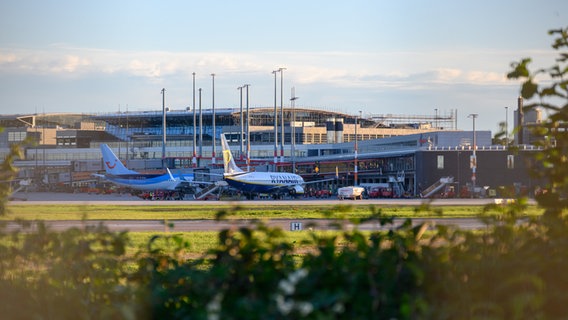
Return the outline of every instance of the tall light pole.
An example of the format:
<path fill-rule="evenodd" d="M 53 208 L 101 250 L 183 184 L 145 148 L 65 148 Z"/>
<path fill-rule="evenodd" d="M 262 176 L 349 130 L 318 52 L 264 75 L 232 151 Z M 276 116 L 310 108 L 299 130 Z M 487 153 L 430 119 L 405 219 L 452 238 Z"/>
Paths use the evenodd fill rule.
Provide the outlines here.
<path fill-rule="evenodd" d="M 201 159 L 203 155 L 203 148 L 202 150 L 203 144 L 203 126 L 202 107 L 202 88 L 199 88 L 199 136 L 199 159 Z"/>
<path fill-rule="evenodd" d="M 358 118 L 356 115 L 355 120 L 355 125 L 354 129 L 355 135 L 354 156 L 354 185 L 358 185 L 358 141 L 357 130 L 358 122 Z M 362 111 L 359 111 L 359 117 L 362 117 Z"/>
<path fill-rule="evenodd" d="M 193 157 L 192 161 L 193 167 L 196 167 L 197 165 L 196 143 L 197 142 L 196 121 L 196 107 L 195 86 L 195 77 L 196 73 L 194 71 L 192 74 L 192 80 L 193 78 L 192 85 L 192 94 L 193 114 Z"/>
<path fill-rule="evenodd" d="M 475 121 L 478 116 L 478 114 L 471 114 L 467 117 L 472 118 L 473 124 L 473 154 L 470 161 L 470 165 L 472 170 L 472 179 L 471 177 L 472 185 L 472 196 L 475 191 L 476 179 L 476 169 L 477 167 L 476 150 L 477 149 L 476 140 Z"/>
<path fill-rule="evenodd" d="M 505 146 L 508 147 L 508 116 L 508 107 L 505 107 L 506 112 L 505 123 Z"/>
<path fill-rule="evenodd" d="M 166 118 L 165 97 L 165 89 L 164 87 L 161 91 L 162 97 L 162 112 L 163 110 L 162 119 L 162 131 L 163 129 L 162 138 L 162 164 L 163 168 L 165 166 L 166 148 Z"/>
<path fill-rule="evenodd" d="M 216 164 L 216 135 L 215 104 L 215 74 L 213 73 L 211 74 L 212 78 L 212 155 L 211 164 Z"/>
<path fill-rule="evenodd" d="M 439 109 L 435 108 L 435 129 L 439 128 L 438 127 L 438 110 Z"/>
<path fill-rule="evenodd" d="M 249 102 L 249 90 L 250 84 L 246 84 L 242 86 L 247 89 L 246 90 L 246 115 L 247 113 L 246 120 L 246 137 L 247 143 L 246 154 L 247 172 L 250 171 L 250 123 Z"/>
<path fill-rule="evenodd" d="M 277 70 L 280 72 L 280 76 L 281 84 L 280 86 L 281 90 L 280 95 L 281 99 L 280 114 L 281 127 L 280 148 L 281 152 L 280 155 L 280 159 L 282 163 L 284 160 L 284 150 L 285 136 L 284 131 L 285 133 L 284 123 L 283 102 L 283 71 L 287 69 L 282 67 Z"/>
<path fill-rule="evenodd" d="M 516 145 L 522 145 L 525 143 L 524 140 L 524 111 L 523 109 L 524 101 L 522 96 L 519 96 L 517 102 L 518 102 L 517 117 L 517 126 L 518 126 L 515 130 L 517 133 L 517 138 L 515 142 Z"/>
<path fill-rule="evenodd" d="M 274 172 L 278 171 L 277 170 L 278 154 L 278 123 L 277 102 L 277 78 L 276 73 L 277 75 L 278 70 L 271 71 L 274 75 Z"/>
<path fill-rule="evenodd" d="M 292 168 L 292 173 L 296 174 L 295 159 L 295 101 L 300 98 L 296 96 L 295 95 L 295 87 L 291 87 L 291 106 L 292 112 L 290 124 L 291 130 L 291 148 Z"/>
<path fill-rule="evenodd" d="M 129 155 L 130 151 L 129 142 L 131 136 L 129 133 L 129 125 L 128 108 L 128 104 L 126 107 L 126 147 L 126 158 L 127 168 L 129 165 Z"/>
<path fill-rule="evenodd" d="M 243 87 L 241 86 L 236 89 L 240 91 L 240 131 L 239 135 L 240 153 L 240 159 L 242 162 L 243 158 L 243 135 L 244 131 L 243 116 L 243 95 L 242 91 Z"/>

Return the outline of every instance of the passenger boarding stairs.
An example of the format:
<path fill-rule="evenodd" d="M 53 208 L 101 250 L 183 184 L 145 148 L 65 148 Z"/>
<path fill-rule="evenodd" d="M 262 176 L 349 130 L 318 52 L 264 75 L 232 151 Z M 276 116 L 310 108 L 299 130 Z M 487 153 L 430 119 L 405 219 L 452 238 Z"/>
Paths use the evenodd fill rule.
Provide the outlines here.
<path fill-rule="evenodd" d="M 443 177 L 439 179 L 439 180 L 429 187 L 421 192 L 420 195 L 423 198 L 429 198 L 446 185 L 446 184 L 453 183 L 454 179 L 453 177 Z"/>
<path fill-rule="evenodd" d="M 194 196 L 196 200 L 200 200 L 207 196 L 208 195 L 218 190 L 219 188 L 224 187 L 228 185 L 225 180 L 219 180 L 221 181 L 216 181 L 216 182 L 203 189 L 199 192 L 194 195 Z"/>
<path fill-rule="evenodd" d="M 405 192 L 404 183 L 404 178 L 405 176 L 404 171 L 399 171 L 401 172 L 397 172 L 397 176 L 396 177 L 390 176 L 389 179 L 389 183 L 391 184 L 393 191 L 393 196 L 399 198 L 404 196 L 406 191 Z"/>
<path fill-rule="evenodd" d="M 20 180 L 18 184 L 19 184 L 17 188 L 11 192 L 14 194 L 31 185 L 31 181 L 29 180 Z"/>

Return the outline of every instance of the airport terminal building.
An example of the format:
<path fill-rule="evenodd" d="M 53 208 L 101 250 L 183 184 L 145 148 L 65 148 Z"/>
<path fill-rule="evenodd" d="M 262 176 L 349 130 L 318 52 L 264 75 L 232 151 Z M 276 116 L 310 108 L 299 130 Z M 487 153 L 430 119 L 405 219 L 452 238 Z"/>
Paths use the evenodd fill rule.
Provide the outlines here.
<path fill-rule="evenodd" d="M 225 133 L 239 166 L 250 166 L 251 170 L 297 172 L 307 181 L 336 177 L 334 181 L 315 184 L 315 188 L 335 189 L 346 185 L 389 186 L 392 196 L 424 196 L 430 187 L 444 181 L 445 188 L 439 187 L 431 196 L 451 190 L 457 194 L 464 189 L 471 191 L 497 190 L 501 188 L 533 190 L 538 184 L 527 175 L 529 154 L 537 150 L 528 144 L 514 151 L 502 145 L 492 145 L 491 131 L 475 131 L 476 154 L 474 158 L 474 132 L 457 130 L 457 111 L 444 115 L 354 115 L 307 108 L 284 108 L 276 111 L 272 108 L 252 108 L 248 111 L 227 108 L 218 110 L 206 109 L 195 113 L 190 110 L 149 112 L 123 112 L 95 115 L 81 114 L 0 115 L 0 126 L 5 129 L 0 135 L 0 152 L 6 154 L 10 144 L 28 139 L 33 142 L 25 148 L 25 159 L 17 161 L 16 165 L 21 169 L 21 178 L 31 179 L 46 187 L 60 186 L 67 189 L 94 182 L 91 174 L 103 170 L 99 145 L 106 142 L 129 168 L 142 171 L 161 171 L 166 167 L 186 172 L 197 170 L 222 171 L 220 135 Z"/>

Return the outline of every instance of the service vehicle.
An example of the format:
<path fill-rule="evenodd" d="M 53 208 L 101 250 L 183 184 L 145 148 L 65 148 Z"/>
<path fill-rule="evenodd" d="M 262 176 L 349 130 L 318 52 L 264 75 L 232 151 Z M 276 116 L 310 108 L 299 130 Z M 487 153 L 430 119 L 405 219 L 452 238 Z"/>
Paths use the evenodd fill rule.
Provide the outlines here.
<path fill-rule="evenodd" d="M 365 188 L 356 186 L 350 186 L 346 187 L 343 187 L 338 189 L 338 194 L 337 192 L 338 199 L 342 200 L 345 199 L 350 199 L 354 200 L 359 199 L 363 199 L 363 193 L 365 192 Z"/>

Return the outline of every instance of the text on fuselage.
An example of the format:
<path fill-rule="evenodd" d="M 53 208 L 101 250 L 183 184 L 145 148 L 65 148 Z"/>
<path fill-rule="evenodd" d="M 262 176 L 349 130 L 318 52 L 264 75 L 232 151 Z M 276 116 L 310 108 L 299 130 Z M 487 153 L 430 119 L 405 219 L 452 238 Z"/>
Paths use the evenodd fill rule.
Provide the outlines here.
<path fill-rule="evenodd" d="M 287 175 L 279 175 L 273 174 L 275 175 L 270 175 L 271 183 L 276 184 L 297 184 L 302 183 L 296 177 Z"/>

